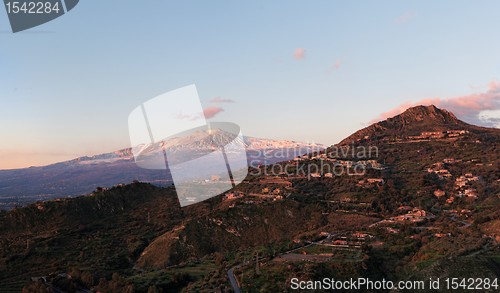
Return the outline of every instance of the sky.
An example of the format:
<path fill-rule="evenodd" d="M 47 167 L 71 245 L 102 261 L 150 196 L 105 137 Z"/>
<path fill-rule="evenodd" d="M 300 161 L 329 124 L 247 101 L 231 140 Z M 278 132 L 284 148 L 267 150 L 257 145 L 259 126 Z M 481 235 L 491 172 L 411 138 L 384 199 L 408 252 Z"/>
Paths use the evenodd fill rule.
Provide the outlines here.
<path fill-rule="evenodd" d="M 455 112 L 459 118 L 471 123 L 500 127 L 500 41 L 498 37 L 500 1 L 368 1 L 352 3 L 337 1 L 129 1 L 109 0 L 105 1 L 82 1 L 69 13 L 41 26 L 13 35 L 5 10 L 0 9 L 0 170 L 41 165 L 130 147 L 127 119 L 132 110 L 146 101 L 166 92 L 195 83 L 206 113 L 214 121 L 227 121 L 239 124 L 245 136 L 334 144 L 368 124 L 399 113 L 411 105 L 432 103 Z"/>

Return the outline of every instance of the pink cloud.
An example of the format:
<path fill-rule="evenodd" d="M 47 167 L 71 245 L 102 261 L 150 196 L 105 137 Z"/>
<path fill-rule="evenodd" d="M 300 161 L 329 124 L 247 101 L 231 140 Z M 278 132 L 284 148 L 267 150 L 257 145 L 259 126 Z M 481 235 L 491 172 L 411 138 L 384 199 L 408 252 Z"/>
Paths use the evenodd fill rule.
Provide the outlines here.
<path fill-rule="evenodd" d="M 337 60 L 335 64 L 333 66 L 334 69 L 340 69 L 340 68 L 342 64 L 340 60 Z"/>
<path fill-rule="evenodd" d="M 305 59 L 305 49 L 303 48 L 299 48 L 295 49 L 293 57 L 297 60 L 301 60 Z"/>
<path fill-rule="evenodd" d="M 408 22 L 412 20 L 415 16 L 414 12 L 412 11 L 408 11 L 396 18 L 395 23 L 398 24 L 403 24 Z"/>
<path fill-rule="evenodd" d="M 204 109 L 203 113 L 206 119 L 210 119 L 214 117 L 221 112 L 225 111 L 224 110 L 223 108 L 217 107 L 208 107 Z"/>
<path fill-rule="evenodd" d="M 381 114 L 375 119 L 370 122 L 373 123 L 395 116 L 402 113 L 408 108 L 419 105 L 435 105 L 436 107 L 443 108 L 455 114 L 459 118 L 467 122 L 478 125 L 491 126 L 495 125 L 494 120 L 481 119 L 480 115 L 482 111 L 489 110 L 500 110 L 500 82 L 493 81 L 489 83 L 488 88 L 485 92 L 456 97 L 441 99 L 443 98 L 429 98 L 414 102 L 406 102 L 395 108 Z"/>
<path fill-rule="evenodd" d="M 230 99 L 227 99 L 219 97 L 215 97 L 210 100 L 209 99 L 209 103 L 235 103 L 235 101 Z"/>
<path fill-rule="evenodd" d="M 340 69 L 342 65 L 342 64 L 341 60 L 337 60 L 334 64 L 327 69 L 326 73 L 328 74 L 332 73 L 332 72 Z"/>
<path fill-rule="evenodd" d="M 488 89 L 491 91 L 494 91 L 500 89 L 500 82 L 499 82 L 495 80 L 491 81 L 488 85 Z"/>

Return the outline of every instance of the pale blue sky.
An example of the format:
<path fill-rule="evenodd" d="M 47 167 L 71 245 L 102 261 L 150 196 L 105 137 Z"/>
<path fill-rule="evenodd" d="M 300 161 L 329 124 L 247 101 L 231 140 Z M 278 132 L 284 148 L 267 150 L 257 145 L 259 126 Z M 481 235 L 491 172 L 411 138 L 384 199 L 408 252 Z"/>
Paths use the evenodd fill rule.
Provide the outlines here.
<path fill-rule="evenodd" d="M 225 110 L 213 120 L 238 122 L 246 135 L 334 144 L 381 114 L 404 103 L 433 97 L 449 98 L 487 91 L 487 84 L 500 78 L 500 41 L 498 37 L 500 1 L 368 1 L 347 4 L 335 1 L 251 1 L 244 3 L 233 1 L 83 1 L 67 14 L 51 22 L 22 33 L 11 34 L 5 10 L 0 10 L 0 146 L 0 169 L 42 164 L 129 147 L 127 117 L 136 106 L 162 93 L 194 83 L 206 106 L 220 106 Z M 236 100 L 230 104 L 209 104 L 208 100 L 215 97 Z M 296 61 L 293 54 L 297 48 L 305 49 L 305 58 Z"/>

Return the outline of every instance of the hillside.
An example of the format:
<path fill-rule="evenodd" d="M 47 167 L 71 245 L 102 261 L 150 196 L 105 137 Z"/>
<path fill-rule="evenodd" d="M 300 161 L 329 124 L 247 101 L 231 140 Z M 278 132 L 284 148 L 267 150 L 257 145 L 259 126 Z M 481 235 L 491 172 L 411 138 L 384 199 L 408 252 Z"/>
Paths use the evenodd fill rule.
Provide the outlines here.
<path fill-rule="evenodd" d="M 97 191 L 87 196 L 57 201 L 41 202 L 0 214 L 0 274 L 1 292 L 14 292 L 24 286 L 32 288 L 48 284 L 30 283 L 29 277 L 46 276 L 51 273 L 72 272 L 73 282 L 61 277 L 56 282 L 84 285 L 108 292 L 146 292 L 153 287 L 157 290 L 197 292 L 204 291 L 231 290 L 226 271 L 232 269 L 242 288 L 280 292 L 289 290 L 289 281 L 293 276 L 305 279 L 328 277 L 347 278 L 360 276 L 381 279 L 401 280 L 435 277 L 500 277 L 500 211 L 500 130 L 469 125 L 457 119 L 452 113 L 433 107 L 418 106 L 410 109 L 402 114 L 360 130 L 336 146 L 329 147 L 326 151 L 251 170 L 245 181 L 231 192 L 191 206 L 180 209 L 173 187 L 165 188 L 139 183 Z M 376 148 L 370 157 L 360 157 L 337 149 Z M 287 170 L 274 177 L 272 169 Z M 311 165 L 319 165 L 322 169 L 312 170 Z M 256 270 L 255 256 L 261 259 Z M 337 174 L 338 167 L 347 172 Z"/>

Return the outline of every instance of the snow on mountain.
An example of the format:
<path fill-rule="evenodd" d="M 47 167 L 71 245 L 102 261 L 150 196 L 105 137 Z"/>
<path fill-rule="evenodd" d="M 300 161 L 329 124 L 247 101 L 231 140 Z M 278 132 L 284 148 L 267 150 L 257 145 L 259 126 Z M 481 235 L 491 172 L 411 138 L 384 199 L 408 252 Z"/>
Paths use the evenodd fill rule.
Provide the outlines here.
<path fill-rule="evenodd" d="M 131 183 L 135 180 L 165 186 L 173 184 L 169 170 L 155 170 L 143 169 L 136 165 L 131 147 L 117 151 L 91 156 L 80 157 L 73 160 L 40 167 L 35 167 L 12 170 L 0 170 L 0 209 L 9 209 L 15 206 L 22 205 L 40 200 L 87 194 L 93 191 L 98 187 L 109 187 L 114 185 Z M 292 141 L 282 141 L 249 137 L 242 137 L 247 150 L 248 161 L 254 164 L 270 164 L 280 161 L 290 160 L 299 155 L 320 150 L 324 148 L 321 144 L 311 144 Z M 167 149 L 171 152 L 183 152 L 193 156 L 208 152 L 235 139 L 238 136 L 211 129 L 210 131 L 200 131 L 179 137 L 174 137 L 162 142 L 142 146 L 145 155 Z"/>
<path fill-rule="evenodd" d="M 154 153 L 162 149 L 171 152 L 192 152 L 194 153 L 211 151 L 229 143 L 238 138 L 224 131 L 218 129 L 209 131 L 197 131 L 186 136 L 174 137 L 168 139 L 157 143 L 142 145 L 138 152 L 145 154 L 150 153 Z M 244 136 L 243 142 L 247 150 L 250 154 L 275 152 L 281 150 L 287 150 L 291 155 L 285 159 L 291 159 L 295 156 L 303 155 L 310 152 L 319 151 L 325 148 L 323 145 L 314 143 L 307 143 L 285 140 L 278 140 L 249 137 Z M 126 148 L 118 151 L 92 156 L 81 157 L 71 161 L 68 163 L 85 165 L 103 163 L 108 164 L 119 161 L 134 161 L 133 153 L 131 148 Z"/>

